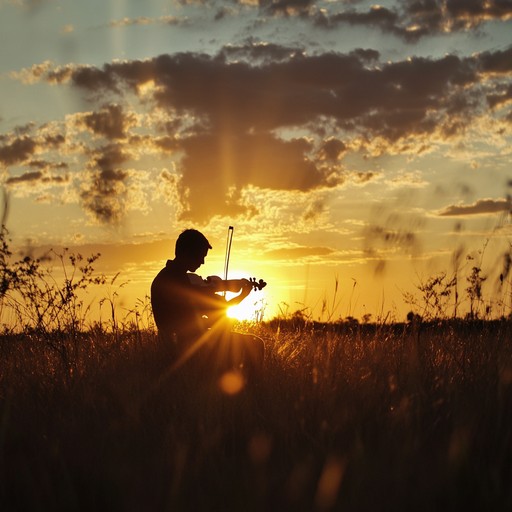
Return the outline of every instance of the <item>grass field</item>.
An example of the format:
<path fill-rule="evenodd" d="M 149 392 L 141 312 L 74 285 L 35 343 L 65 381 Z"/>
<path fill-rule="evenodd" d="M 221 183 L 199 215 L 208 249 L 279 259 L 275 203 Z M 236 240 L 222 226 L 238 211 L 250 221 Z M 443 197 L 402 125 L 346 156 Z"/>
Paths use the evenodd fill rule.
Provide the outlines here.
<path fill-rule="evenodd" d="M 0 340 L 0 510 L 26 510 L 109 510 L 136 511 L 217 510 L 221 511 L 324 510 L 374 511 L 379 510 L 512 510 L 512 324 L 507 321 L 449 321 L 413 324 L 363 325 L 344 323 L 324 325 L 285 320 L 251 326 L 266 342 L 266 366 L 263 378 L 233 395 L 188 373 L 186 367 L 169 375 L 165 353 L 152 331 L 105 332 L 98 328 L 85 333 L 4 335 Z"/>

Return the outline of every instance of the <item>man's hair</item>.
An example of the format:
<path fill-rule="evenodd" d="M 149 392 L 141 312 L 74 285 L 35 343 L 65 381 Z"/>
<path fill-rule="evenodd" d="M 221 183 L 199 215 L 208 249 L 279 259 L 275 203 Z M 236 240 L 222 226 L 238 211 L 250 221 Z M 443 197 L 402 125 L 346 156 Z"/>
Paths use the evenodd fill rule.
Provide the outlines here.
<path fill-rule="evenodd" d="M 175 256 L 184 255 L 188 255 L 195 254 L 201 251 L 206 251 L 213 248 L 212 247 L 204 235 L 196 229 L 187 229 L 181 233 L 176 241 L 175 248 Z"/>

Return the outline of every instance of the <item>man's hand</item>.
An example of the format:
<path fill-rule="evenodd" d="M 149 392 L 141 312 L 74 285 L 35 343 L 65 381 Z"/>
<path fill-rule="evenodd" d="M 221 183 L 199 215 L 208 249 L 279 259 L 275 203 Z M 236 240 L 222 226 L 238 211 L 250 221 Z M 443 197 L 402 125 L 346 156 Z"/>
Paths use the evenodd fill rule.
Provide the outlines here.
<path fill-rule="evenodd" d="M 240 291 L 239 295 L 238 295 L 227 302 L 228 306 L 233 306 L 238 304 L 245 298 L 249 295 L 253 288 L 252 284 L 249 280 L 245 279 L 240 279 L 241 288 Z"/>

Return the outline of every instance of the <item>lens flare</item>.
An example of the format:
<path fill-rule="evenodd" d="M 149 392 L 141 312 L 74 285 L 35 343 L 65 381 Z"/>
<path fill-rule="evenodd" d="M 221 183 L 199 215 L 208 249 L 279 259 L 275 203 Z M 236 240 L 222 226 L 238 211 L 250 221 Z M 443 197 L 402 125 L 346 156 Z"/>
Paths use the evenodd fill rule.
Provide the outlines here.
<path fill-rule="evenodd" d="M 229 395 L 234 395 L 240 392 L 243 388 L 245 384 L 244 379 L 240 372 L 233 371 L 229 371 L 224 373 L 221 377 L 219 381 L 219 386 L 222 392 Z"/>

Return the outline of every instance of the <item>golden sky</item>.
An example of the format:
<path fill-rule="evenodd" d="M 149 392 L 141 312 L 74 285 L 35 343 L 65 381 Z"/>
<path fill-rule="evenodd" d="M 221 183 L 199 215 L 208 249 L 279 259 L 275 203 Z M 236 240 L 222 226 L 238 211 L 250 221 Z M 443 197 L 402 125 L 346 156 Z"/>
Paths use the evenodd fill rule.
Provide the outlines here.
<path fill-rule="evenodd" d="M 69 247 L 83 253 L 101 251 L 100 270 L 123 276 L 126 305 L 148 292 L 152 277 L 173 254 L 174 240 L 183 228 L 194 227 L 204 232 L 215 248 L 201 274 L 222 274 L 227 227 L 235 227 L 229 275 L 262 277 L 270 283 L 263 294 L 269 317 L 281 310 L 306 309 L 314 318 L 369 315 L 402 319 L 408 310 L 402 294 L 438 271 L 466 276 L 477 263 L 485 273 L 485 296 L 497 308 L 508 279 L 512 128 L 512 1 L 441 0 L 391 1 L 376 5 L 366 1 L 260 0 L 248 1 L 30 0 L 4 0 L 0 2 L 0 44 L 9 50 L 0 59 L 0 172 L 10 205 L 7 224 L 17 248 Z"/>

